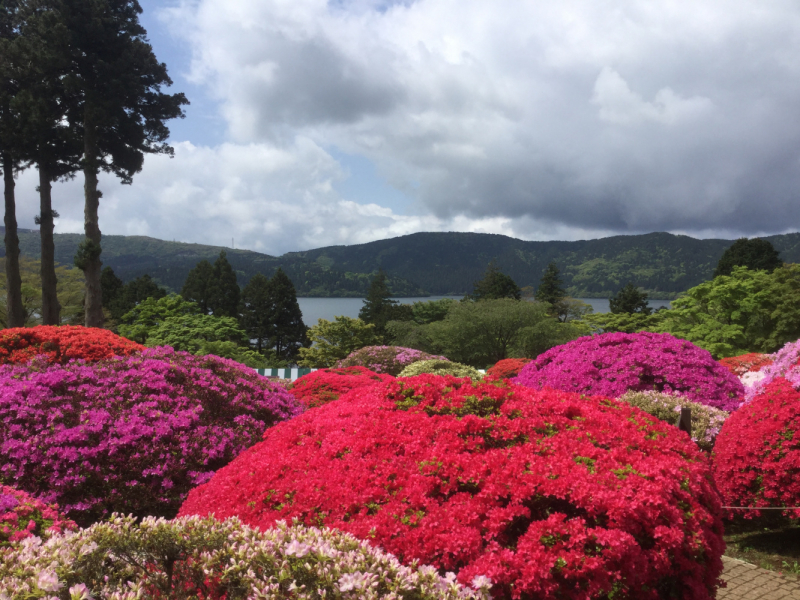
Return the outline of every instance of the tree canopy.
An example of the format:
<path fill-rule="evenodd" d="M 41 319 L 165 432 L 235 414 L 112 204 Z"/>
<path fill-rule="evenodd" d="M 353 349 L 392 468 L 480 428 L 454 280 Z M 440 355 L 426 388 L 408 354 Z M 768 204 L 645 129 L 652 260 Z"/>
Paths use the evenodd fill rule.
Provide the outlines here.
<path fill-rule="evenodd" d="M 474 301 L 489 300 L 503 298 L 510 298 L 516 300 L 520 300 L 521 296 L 521 289 L 511 277 L 501 272 L 496 262 L 491 260 L 481 280 L 474 282 L 473 291 L 468 297 Z"/>
<path fill-rule="evenodd" d="M 200 261 L 189 273 L 180 294 L 187 300 L 197 303 L 202 313 L 223 316 L 238 317 L 241 292 L 237 282 L 236 274 L 228 261 L 226 252 L 222 250 L 213 265 L 207 260 Z"/>
<path fill-rule="evenodd" d="M 622 313 L 633 313 L 650 314 L 652 311 L 648 303 L 648 295 L 631 283 L 628 283 L 618 291 L 616 295 L 609 300 L 610 312 L 615 314 Z"/>
<path fill-rule="evenodd" d="M 344 316 L 336 316 L 333 322 L 323 319 L 319 319 L 317 324 L 309 328 L 307 335 L 312 345 L 309 347 L 299 348 L 300 359 L 299 365 L 310 367 L 329 367 L 334 366 L 336 362 L 345 358 L 352 352 L 366 346 L 374 345 L 378 341 L 375 332 L 375 326 L 360 319 L 355 319 Z"/>
<path fill-rule="evenodd" d="M 764 270 L 771 272 L 780 267 L 782 263 L 779 253 L 769 241 L 758 238 L 739 238 L 728 248 L 727 248 L 720 259 L 714 272 L 714 277 L 722 275 L 731 275 L 734 267 L 743 266 L 753 270 Z"/>
<path fill-rule="evenodd" d="M 373 278 L 368 292 L 362 307 L 359 312 L 359 319 L 374 326 L 375 335 L 382 341 L 386 342 L 386 324 L 393 320 L 410 320 L 413 316 L 413 310 L 410 306 L 402 305 L 398 302 L 391 299 L 387 281 L 387 274 L 380 268 Z"/>

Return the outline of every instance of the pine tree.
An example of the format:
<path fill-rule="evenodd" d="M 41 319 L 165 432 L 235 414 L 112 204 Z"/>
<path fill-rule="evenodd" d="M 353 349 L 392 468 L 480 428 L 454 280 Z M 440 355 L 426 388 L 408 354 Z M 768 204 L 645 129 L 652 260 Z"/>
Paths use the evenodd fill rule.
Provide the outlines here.
<path fill-rule="evenodd" d="M 474 288 L 470 298 L 475 301 L 505 298 L 520 300 L 521 296 L 521 290 L 511 277 L 501 272 L 495 261 L 491 261 L 487 267 L 482 279 L 474 283 Z"/>
<path fill-rule="evenodd" d="M 751 239 L 745 238 L 740 238 L 727 248 L 720 259 L 714 273 L 714 277 L 731 274 L 734 266 L 743 266 L 753 270 L 766 270 L 770 273 L 783 264 L 778 252 L 769 241 L 758 238 Z"/>
<path fill-rule="evenodd" d="M 609 300 L 610 312 L 615 314 L 626 313 L 638 313 L 646 315 L 650 315 L 652 310 L 649 306 L 647 293 L 640 290 L 630 282 L 621 288 L 618 293 Z"/>
<path fill-rule="evenodd" d="M 202 260 L 190 271 L 184 284 L 180 295 L 186 300 L 197 304 L 202 315 L 211 313 L 211 305 L 212 289 L 215 284 L 214 277 L 214 268 L 208 260 Z"/>
<path fill-rule="evenodd" d="M 272 334 L 272 297 L 270 291 L 270 282 L 264 274 L 258 273 L 252 277 L 242 291 L 242 324 L 250 340 L 254 340 L 257 352 L 261 353 L 269 347 L 270 338 Z"/>
<path fill-rule="evenodd" d="M 236 274 L 229 262 L 225 251 L 223 249 L 213 266 L 213 282 L 210 288 L 209 309 L 216 316 L 226 316 L 238 319 L 241 291 L 238 285 Z"/>
<path fill-rule="evenodd" d="M 541 279 L 539 287 L 535 294 L 535 300 L 542 302 L 546 302 L 554 306 L 562 299 L 566 296 L 566 292 L 564 291 L 562 282 L 559 275 L 559 271 L 555 263 L 551 261 L 548 265 Z"/>
<path fill-rule="evenodd" d="M 291 362 L 295 360 L 301 347 L 307 347 L 308 343 L 306 334 L 308 329 L 302 319 L 302 314 L 297 299 L 295 287 L 283 270 L 279 267 L 269 282 L 269 289 L 272 302 L 272 307 L 270 318 L 272 331 L 270 338 L 270 342 L 278 358 Z"/>
<path fill-rule="evenodd" d="M 392 320 L 411 320 L 413 316 L 412 308 L 391 299 L 387 281 L 387 274 L 380 268 L 372 280 L 362 307 L 359 312 L 358 318 L 366 323 L 374 325 L 374 331 L 376 336 L 385 342 L 387 334 L 385 325 Z"/>

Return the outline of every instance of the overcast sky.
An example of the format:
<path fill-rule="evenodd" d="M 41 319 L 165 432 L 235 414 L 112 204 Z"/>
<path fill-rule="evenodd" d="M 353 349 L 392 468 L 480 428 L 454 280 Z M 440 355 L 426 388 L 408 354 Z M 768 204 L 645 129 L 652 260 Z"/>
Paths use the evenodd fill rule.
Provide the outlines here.
<path fill-rule="evenodd" d="M 572 240 L 657 231 L 726 238 L 796 231 L 800 226 L 800 6 L 795 0 L 503 0 L 180 0 L 141 0 L 143 22 L 158 59 L 168 64 L 174 91 L 185 92 L 191 102 L 185 120 L 169 122 L 176 157 L 150 156 L 130 187 L 104 176 L 99 223 L 104 234 L 131 234 L 252 249 L 274 255 L 328 245 L 359 243 L 421 231 L 470 231 L 500 233 L 528 240 Z M 82 231 L 82 178 L 54 187 L 54 204 L 61 214 L 56 232 Z M 34 227 L 36 174 L 28 172 L 18 180 L 19 227 Z"/>

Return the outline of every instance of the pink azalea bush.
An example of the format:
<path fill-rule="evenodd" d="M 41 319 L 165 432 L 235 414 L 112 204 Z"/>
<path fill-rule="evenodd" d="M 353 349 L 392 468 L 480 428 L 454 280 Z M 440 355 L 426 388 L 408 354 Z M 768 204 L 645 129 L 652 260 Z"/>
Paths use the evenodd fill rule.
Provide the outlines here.
<path fill-rule="evenodd" d="M 778 352 L 770 356 L 772 363 L 765 366 L 758 371 L 759 377 L 749 381 L 745 388 L 745 402 L 750 402 L 767 388 L 776 378 L 783 377 L 796 386 L 800 386 L 800 340 L 785 344 Z"/>
<path fill-rule="evenodd" d="M 210 479 L 214 472 L 261 438 L 266 428 L 303 412 L 291 394 L 236 362 L 212 356 L 199 357 L 167 348 L 155 348 L 130 357 L 116 357 L 91 364 L 77 361 L 64 365 L 33 361 L 29 366 L 0 365 L 0 481 L 27 491 L 49 502 L 57 502 L 69 516 L 84 525 L 116 511 L 137 515 L 173 516 L 190 489 Z"/>
<path fill-rule="evenodd" d="M 59 513 L 57 505 L 50 505 L 34 498 L 25 492 L 5 485 L 0 485 L 0 548 L 33 536 L 47 538 L 52 535 L 66 531 L 77 529 L 77 525 Z"/>
<path fill-rule="evenodd" d="M 444 357 L 430 354 L 419 350 L 397 346 L 368 346 L 353 352 L 344 359 L 340 360 L 335 366 L 339 368 L 354 366 L 362 366 L 374 372 L 397 376 L 407 366 L 418 361 L 435 359 L 448 360 Z"/>
<path fill-rule="evenodd" d="M 678 339 L 668 334 L 643 332 L 634 334 L 622 333 L 610 333 L 582 337 L 546 352 L 524 367 L 515 380 L 519 384 L 536 389 L 548 387 L 561 390 L 617 398 L 629 391 L 654 391 L 683 396 L 695 402 L 730 412 L 740 407 L 744 393 L 744 387 L 736 376 L 712 358 L 710 353 L 685 340 Z"/>

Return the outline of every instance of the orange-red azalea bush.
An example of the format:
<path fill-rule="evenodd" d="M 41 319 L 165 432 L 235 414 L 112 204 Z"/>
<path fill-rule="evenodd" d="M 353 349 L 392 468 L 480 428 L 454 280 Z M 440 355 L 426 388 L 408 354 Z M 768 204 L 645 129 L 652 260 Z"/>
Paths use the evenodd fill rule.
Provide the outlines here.
<path fill-rule="evenodd" d="M 263 442 L 251 447 L 191 493 L 178 514 L 232 516 L 265 530 L 284 520 L 341 529 L 392 553 L 407 565 L 416 560 L 456 574 L 462 584 L 488 576 L 494 598 L 714 599 L 719 580 L 723 547 L 719 498 L 706 457 L 676 428 L 618 401 L 551 390 L 536 391 L 506 382 L 474 382 L 447 376 L 423 375 L 351 391 L 335 401 L 267 430 Z"/>
<path fill-rule="evenodd" d="M 762 368 L 773 363 L 772 357 L 768 354 L 756 353 L 749 353 L 738 356 L 723 358 L 717 361 L 739 377 L 748 372 L 757 372 Z"/>
<path fill-rule="evenodd" d="M 0 364 L 26 363 L 36 356 L 44 356 L 49 363 L 65 364 L 72 359 L 82 359 L 92 362 L 116 356 L 127 356 L 145 349 L 139 344 L 104 329 L 64 325 L 62 326 L 39 326 L 28 328 L 13 328 L 0 330 Z"/>
<path fill-rule="evenodd" d="M 321 369 L 307 374 L 297 379 L 289 390 L 301 404 L 308 408 L 317 407 L 337 399 L 344 393 L 353 389 L 370 386 L 393 379 L 391 375 L 376 373 L 362 366 L 350 366 L 341 368 Z"/>
<path fill-rule="evenodd" d="M 502 379 L 516 377 L 525 365 L 529 363 L 533 359 L 525 358 L 507 358 L 499 361 L 494 365 L 488 369 L 486 375 L 491 378 Z"/>

